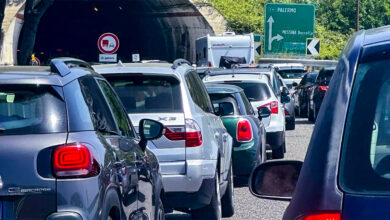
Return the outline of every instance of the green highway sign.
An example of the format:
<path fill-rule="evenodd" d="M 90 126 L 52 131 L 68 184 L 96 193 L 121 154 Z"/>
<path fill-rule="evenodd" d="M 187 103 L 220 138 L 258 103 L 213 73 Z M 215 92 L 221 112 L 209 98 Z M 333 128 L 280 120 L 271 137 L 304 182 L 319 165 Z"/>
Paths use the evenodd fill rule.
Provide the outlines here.
<path fill-rule="evenodd" d="M 265 10 L 265 23 L 264 46 L 264 54 L 276 54 L 287 53 L 299 55 L 306 55 L 306 44 L 308 38 L 314 38 L 314 30 L 315 6 L 310 4 L 279 4 L 267 3 Z"/>

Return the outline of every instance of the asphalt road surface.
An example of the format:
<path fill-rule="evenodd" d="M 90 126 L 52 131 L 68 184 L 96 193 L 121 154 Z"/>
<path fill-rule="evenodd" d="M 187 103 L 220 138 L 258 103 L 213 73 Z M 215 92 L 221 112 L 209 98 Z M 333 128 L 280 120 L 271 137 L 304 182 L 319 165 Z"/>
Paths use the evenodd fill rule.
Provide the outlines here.
<path fill-rule="evenodd" d="M 235 180 L 234 202 L 235 200 L 235 215 L 231 218 L 226 219 L 241 220 L 270 220 L 281 219 L 289 202 L 267 200 L 254 197 L 249 191 L 247 184 L 247 180 L 241 180 Z M 286 136 L 287 152 L 284 159 L 304 160 L 314 125 L 308 122 L 308 120 L 299 118 L 296 122 L 296 129 L 292 131 L 287 131 Z M 191 215 L 176 212 L 165 216 L 167 220 L 186 220 L 191 219 Z"/>

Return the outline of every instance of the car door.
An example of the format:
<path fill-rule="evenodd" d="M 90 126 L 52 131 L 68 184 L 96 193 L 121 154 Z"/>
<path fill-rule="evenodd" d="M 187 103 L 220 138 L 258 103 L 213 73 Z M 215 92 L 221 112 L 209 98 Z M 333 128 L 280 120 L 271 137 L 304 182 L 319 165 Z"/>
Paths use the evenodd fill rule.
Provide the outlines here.
<path fill-rule="evenodd" d="M 147 156 L 140 147 L 136 138 L 135 131 L 119 99 L 107 81 L 99 79 L 98 82 L 106 98 L 119 129 L 120 135 L 119 141 L 117 142 L 118 146 L 116 149 L 118 160 L 116 164 L 115 164 L 119 171 L 118 175 L 121 181 L 121 191 L 123 200 L 122 200 L 124 208 L 129 204 L 133 203 L 134 197 L 128 198 L 127 195 L 137 191 L 136 204 L 137 202 L 137 207 L 136 211 L 132 210 L 128 210 L 131 219 L 145 218 L 152 218 L 153 214 L 153 188 L 147 163 L 148 159 Z"/>

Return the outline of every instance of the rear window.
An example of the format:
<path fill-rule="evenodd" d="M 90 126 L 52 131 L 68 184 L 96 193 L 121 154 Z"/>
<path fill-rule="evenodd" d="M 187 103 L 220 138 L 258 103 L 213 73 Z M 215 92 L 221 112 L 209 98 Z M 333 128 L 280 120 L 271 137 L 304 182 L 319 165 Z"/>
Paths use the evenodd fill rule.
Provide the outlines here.
<path fill-rule="evenodd" d="M 0 135 L 14 135 L 37 134 L 45 134 L 63 132 L 67 132 L 67 124 L 66 107 L 62 95 L 62 91 L 59 87 L 39 85 L 0 85 Z"/>
<path fill-rule="evenodd" d="M 182 112 L 181 94 L 179 81 L 172 77 L 162 77 L 140 76 L 106 76 L 107 80 L 109 81 L 120 98 L 125 108 L 128 113 L 173 113 Z"/>
<path fill-rule="evenodd" d="M 344 142 L 342 153 L 340 175 L 340 184 L 344 191 L 352 193 L 372 195 L 374 194 L 383 195 L 390 195 L 390 72 L 388 68 L 388 61 L 381 61 L 377 62 L 359 64 L 357 75 L 355 81 L 349 109 L 347 123 L 345 131 Z"/>
<path fill-rule="evenodd" d="M 303 77 L 307 72 L 306 70 L 300 69 L 292 69 L 290 70 L 279 70 L 278 72 L 284 80 L 285 79 L 299 79 L 303 78 Z"/>
<path fill-rule="evenodd" d="M 247 97 L 249 101 L 261 101 L 269 99 L 271 96 L 271 94 L 267 86 L 268 85 L 266 85 L 262 83 L 251 83 L 239 82 L 235 83 L 231 82 L 226 82 L 229 84 L 241 87 L 244 91 L 244 92 Z"/>
<path fill-rule="evenodd" d="M 329 85 L 329 83 L 333 75 L 334 70 L 324 70 L 320 71 L 320 72 L 318 76 L 317 81 L 318 82 L 322 85 Z"/>

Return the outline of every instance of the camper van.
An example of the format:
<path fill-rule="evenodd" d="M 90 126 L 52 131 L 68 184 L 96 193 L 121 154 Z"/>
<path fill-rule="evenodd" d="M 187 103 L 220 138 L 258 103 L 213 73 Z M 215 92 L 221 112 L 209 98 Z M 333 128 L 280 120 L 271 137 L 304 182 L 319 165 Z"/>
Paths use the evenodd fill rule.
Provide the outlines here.
<path fill-rule="evenodd" d="M 235 64 L 254 64 L 255 60 L 254 49 L 254 34 L 237 35 L 233 32 L 228 32 L 223 34 L 215 36 L 208 35 L 197 39 L 196 44 L 196 56 L 197 66 L 200 67 L 204 66 L 217 68 L 221 67 L 230 68 Z"/>

